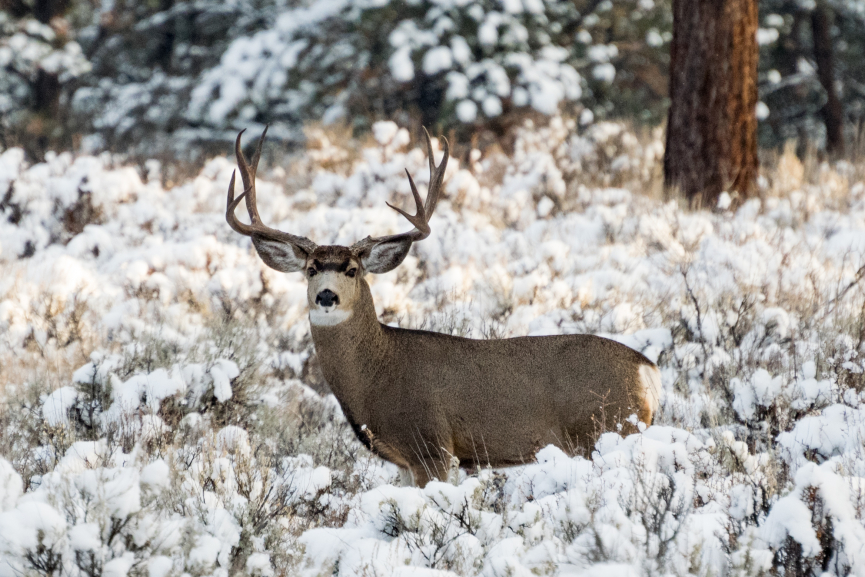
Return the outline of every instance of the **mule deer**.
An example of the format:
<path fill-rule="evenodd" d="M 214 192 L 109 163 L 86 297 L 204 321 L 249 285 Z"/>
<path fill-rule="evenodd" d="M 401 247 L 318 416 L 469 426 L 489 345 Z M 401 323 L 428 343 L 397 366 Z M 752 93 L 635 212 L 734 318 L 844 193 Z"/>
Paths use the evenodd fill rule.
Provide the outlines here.
<path fill-rule="evenodd" d="M 410 232 L 376 238 L 367 237 L 351 246 L 318 246 L 311 240 L 264 226 L 256 205 L 255 176 L 265 133 L 261 138 L 250 164 L 241 153 L 241 132 L 237 138 L 235 150 L 244 192 L 234 199 L 235 174 L 229 184 L 226 220 L 236 232 L 250 237 L 263 262 L 281 272 L 303 271 L 308 280 L 309 317 L 314 345 L 326 380 L 358 438 L 371 450 L 401 468 L 401 478 L 423 486 L 432 478 L 446 479 L 456 459 L 462 466 L 506 466 L 530 462 L 537 450 L 551 443 L 571 453 L 591 449 L 599 433 L 608 430 L 634 431 L 637 419 L 649 424 L 658 405 L 661 382 L 657 367 L 642 354 L 614 341 L 590 335 L 572 335 L 475 340 L 432 332 L 395 328 L 379 323 L 366 275 L 390 272 L 404 260 L 413 242 L 424 240 L 431 233 L 429 222 L 440 196 L 448 157 L 448 143 L 444 141 L 442 162 L 436 167 L 428 132 L 426 136 L 431 179 L 424 204 L 410 174 L 406 170 L 417 213 L 413 215 L 387 203 L 415 226 Z M 236 218 L 235 209 L 243 199 L 252 224 L 243 224 Z"/>

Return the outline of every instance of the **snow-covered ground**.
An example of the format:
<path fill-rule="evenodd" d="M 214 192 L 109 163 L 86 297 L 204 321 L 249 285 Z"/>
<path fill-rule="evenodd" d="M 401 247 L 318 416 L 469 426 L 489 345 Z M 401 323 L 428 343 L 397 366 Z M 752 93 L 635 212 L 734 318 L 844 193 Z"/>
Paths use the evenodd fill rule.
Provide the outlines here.
<path fill-rule="evenodd" d="M 865 574 L 865 349 L 865 185 L 860 167 L 843 164 L 808 169 L 788 154 L 761 179 L 762 196 L 730 213 L 726 196 L 716 211 L 692 213 L 641 193 L 655 182 L 662 149 L 657 137 L 641 141 L 616 124 L 597 124 L 576 136 L 573 124 L 555 119 L 549 127 L 521 129 L 512 155 L 474 151 L 449 163 L 446 194 L 431 222 L 432 232 L 395 272 L 369 279 L 383 321 L 479 337 L 593 332 L 619 339 L 659 362 L 663 377 L 662 407 L 653 425 L 632 436 L 604 433 L 591 456 L 570 458 L 552 446 L 540 451 L 534 464 L 509 470 L 462 472 L 459 485 L 432 482 L 425 488 L 397 488 L 397 470 L 361 449 L 320 379 L 309 336 L 303 278 L 271 271 L 224 221 L 225 193 L 234 160 L 215 158 L 190 182 L 164 190 L 156 167 L 113 166 L 110 158 L 59 156 L 29 167 L 18 149 L 0 154 L 0 575 L 538 575 L 758 575 L 776 567 L 807 574 Z M 428 180 L 425 156 L 395 124 L 380 123 L 369 141 L 334 144 L 324 132 L 311 130 L 309 148 L 292 166 L 264 168 L 258 186 L 260 212 L 270 224 L 325 244 L 402 231 L 405 223 L 384 201 L 410 203 L 404 167 L 422 184 Z"/>

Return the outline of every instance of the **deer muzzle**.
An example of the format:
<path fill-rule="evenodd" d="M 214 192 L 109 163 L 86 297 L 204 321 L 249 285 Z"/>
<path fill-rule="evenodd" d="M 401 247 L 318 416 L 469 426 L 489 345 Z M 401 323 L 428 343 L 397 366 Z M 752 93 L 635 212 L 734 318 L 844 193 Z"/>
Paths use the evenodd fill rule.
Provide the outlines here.
<path fill-rule="evenodd" d="M 324 289 L 317 294 L 315 301 L 316 304 L 326 308 L 340 304 L 338 295 L 329 289 Z"/>

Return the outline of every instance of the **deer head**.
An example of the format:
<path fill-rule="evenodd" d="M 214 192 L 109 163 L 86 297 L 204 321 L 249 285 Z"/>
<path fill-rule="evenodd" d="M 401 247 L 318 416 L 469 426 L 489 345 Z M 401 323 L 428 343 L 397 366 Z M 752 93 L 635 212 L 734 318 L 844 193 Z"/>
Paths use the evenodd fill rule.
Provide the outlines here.
<path fill-rule="evenodd" d="M 270 228 L 263 224 L 256 205 L 255 177 L 266 132 L 266 128 L 259 141 L 251 162 L 247 163 L 241 149 L 242 132 L 236 137 L 235 152 L 244 190 L 238 197 L 234 197 L 235 174 L 232 175 L 228 190 L 226 220 L 236 232 L 250 237 L 259 255 L 268 266 L 281 272 L 303 271 L 308 281 L 308 300 L 311 323 L 318 325 L 336 325 L 350 318 L 357 302 L 367 291 L 361 290 L 365 273 L 379 274 L 389 272 L 403 262 L 413 242 L 425 239 L 430 233 L 429 221 L 435 209 L 441 190 L 449 153 L 448 144 L 444 139 L 443 158 L 438 166 L 434 164 L 432 145 L 428 132 L 424 129 L 428 150 L 430 173 L 430 182 L 425 204 L 421 199 L 411 175 L 406 171 L 417 211 L 413 216 L 393 205 L 387 204 L 406 218 L 414 227 L 411 231 L 395 235 L 373 238 L 368 236 L 349 247 L 336 245 L 320 246 L 307 238 Z M 240 223 L 235 214 L 235 209 L 244 199 L 251 224 Z"/>

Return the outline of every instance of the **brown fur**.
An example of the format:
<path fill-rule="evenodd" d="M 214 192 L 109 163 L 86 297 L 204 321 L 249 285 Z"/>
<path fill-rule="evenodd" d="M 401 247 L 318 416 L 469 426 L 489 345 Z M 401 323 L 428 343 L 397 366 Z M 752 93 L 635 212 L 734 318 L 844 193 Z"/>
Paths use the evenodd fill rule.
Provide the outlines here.
<path fill-rule="evenodd" d="M 533 461 L 535 451 L 551 443 L 572 454 L 590 450 L 599 434 L 623 426 L 623 433 L 634 429 L 625 419 L 632 414 L 649 424 L 653 415 L 637 370 L 652 363 L 638 352 L 613 341 L 589 335 L 571 335 L 490 340 L 472 340 L 432 332 L 392 328 L 378 322 L 368 283 L 358 274 L 355 285 L 351 318 L 334 326 L 312 326 L 312 335 L 325 378 L 359 437 L 382 457 L 410 470 L 421 487 L 431 478 L 446 478 L 453 455 L 465 466 L 478 465 L 506 466 Z"/>

